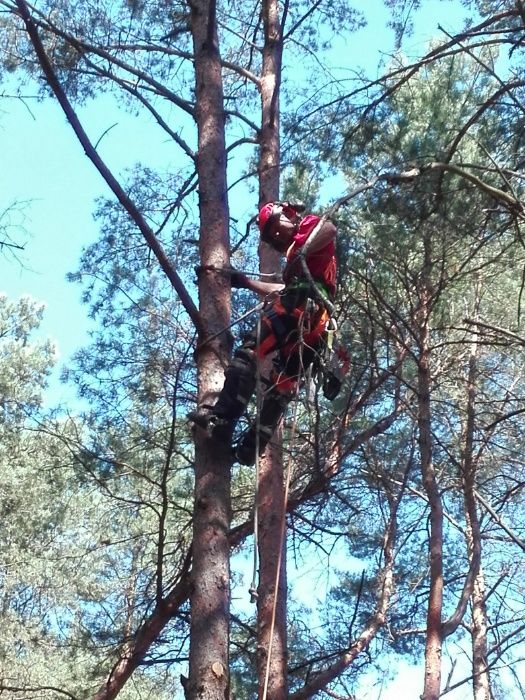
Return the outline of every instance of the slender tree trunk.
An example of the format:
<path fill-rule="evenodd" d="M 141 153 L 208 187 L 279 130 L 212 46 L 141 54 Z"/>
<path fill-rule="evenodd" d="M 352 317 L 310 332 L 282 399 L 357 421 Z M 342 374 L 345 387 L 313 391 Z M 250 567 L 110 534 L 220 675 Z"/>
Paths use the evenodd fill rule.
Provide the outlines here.
<path fill-rule="evenodd" d="M 488 667 L 487 614 L 485 599 L 485 585 L 482 567 L 480 567 L 474 585 L 472 596 L 472 640 L 473 658 L 472 662 L 473 678 L 473 696 L 474 700 L 493 700 L 493 695 L 491 691 L 490 677 Z"/>
<path fill-rule="evenodd" d="M 431 287 L 430 277 L 431 261 L 431 248 L 430 235 L 426 235 L 425 242 L 425 266 L 422 276 L 422 286 L 420 292 L 420 306 L 418 316 L 420 339 L 420 356 L 418 364 L 418 425 L 422 480 L 428 498 L 430 510 L 430 539 L 429 543 L 430 565 L 430 583 L 427 616 L 427 629 L 426 633 L 424 687 L 422 700 L 438 700 L 440 695 L 442 642 L 443 637 L 442 624 L 443 584 L 443 508 L 433 463 L 432 446 L 430 389 L 431 378 L 430 365 L 430 334 L 429 330 Z"/>
<path fill-rule="evenodd" d="M 280 446 L 276 446 L 262 462 L 260 466 L 259 497 L 258 501 L 259 513 L 259 546 L 260 566 L 257 609 L 257 643 L 258 697 L 279 700 L 284 700 L 288 697 L 287 684 L 287 635 L 286 614 L 287 606 L 285 512 L 282 462 Z"/>
<path fill-rule="evenodd" d="M 427 616 L 427 626 L 425 650 L 425 676 L 422 700 L 437 700 L 440 694 L 441 674 L 442 626 L 443 578 L 442 552 L 443 536 L 443 512 L 441 500 L 432 459 L 431 436 L 430 387 L 429 351 L 426 347 L 419 361 L 418 382 L 419 406 L 418 418 L 421 467 L 423 482 L 430 506 L 430 586 Z M 425 345 L 429 337 L 425 332 Z"/>
<path fill-rule="evenodd" d="M 279 3 L 275 0 L 263 0 L 263 11 L 264 41 L 261 79 L 260 84 L 262 114 L 260 135 L 259 176 L 259 203 L 262 204 L 279 198 L 280 168 L 280 110 L 279 106 L 283 44 L 279 13 Z M 279 264 L 279 255 L 274 253 L 272 263 L 274 267 Z M 265 245 L 266 251 L 271 250 Z"/>
<path fill-rule="evenodd" d="M 229 696 L 229 533 L 231 518 L 230 487 L 231 451 L 196 430 L 195 489 L 190 637 L 189 681 L 186 686 L 186 696 L 190 699 L 223 700 Z M 220 55 L 217 41 L 215 7 L 213 0 L 191 0 L 191 29 L 193 38 L 196 84 L 196 115 L 198 130 L 198 161 L 200 224 L 200 259 L 203 266 L 223 267 L 229 263 L 229 250 L 223 94 Z M 206 334 L 213 334 L 227 327 L 230 320 L 230 287 L 217 273 L 206 273 L 199 278 L 200 312 Z M 225 366 L 229 353 L 228 334 L 223 333 L 210 343 L 201 345 L 206 338 L 199 337 L 200 348 L 197 358 L 200 403 L 210 401 L 223 384 Z"/>
<path fill-rule="evenodd" d="M 259 467 L 258 501 L 259 519 L 259 552 L 260 568 L 257 613 L 257 637 L 258 697 L 274 700 L 284 700 L 288 697 L 287 680 L 287 633 L 286 542 L 283 467 L 280 433 L 278 432 Z M 260 84 L 262 117 L 261 122 L 259 164 L 259 205 L 279 199 L 280 173 L 280 136 L 279 99 L 282 53 L 282 37 L 277 0 L 264 0 L 262 9 L 264 32 L 263 65 Z M 264 243 L 259 248 L 261 273 L 278 272 L 280 265 L 280 255 Z M 269 372 L 269 359 L 263 371 Z"/>
<path fill-rule="evenodd" d="M 466 522 L 466 537 L 470 567 L 475 573 L 471 594 L 472 624 L 471 630 L 472 650 L 473 700 L 492 700 L 488 667 L 487 620 L 485 597 L 484 575 L 480 564 L 482 547 L 480 526 L 475 495 L 477 465 L 474 456 L 475 408 L 479 345 L 475 334 L 470 351 L 467 390 L 468 395 L 465 446 L 463 462 L 463 486 Z"/>
<path fill-rule="evenodd" d="M 491 690 L 490 677 L 488 668 L 487 613 L 485 599 L 485 585 L 482 567 L 478 563 L 470 597 L 472 622 L 471 629 L 473 689 L 473 700 L 492 700 L 493 696 Z M 464 494 L 466 513 L 466 537 L 470 565 L 474 561 L 479 562 L 481 555 L 481 536 L 474 489 L 474 479 L 469 479 L 465 485 Z"/>

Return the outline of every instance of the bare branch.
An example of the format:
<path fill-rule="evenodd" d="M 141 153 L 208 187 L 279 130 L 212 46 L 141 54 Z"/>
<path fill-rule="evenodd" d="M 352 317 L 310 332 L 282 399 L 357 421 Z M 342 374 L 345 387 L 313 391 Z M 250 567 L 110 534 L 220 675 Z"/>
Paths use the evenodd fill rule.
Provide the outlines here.
<path fill-rule="evenodd" d="M 390 512 L 384 535 L 383 546 L 384 564 L 379 574 L 376 610 L 368 619 L 360 635 L 347 651 L 337 661 L 327 668 L 313 676 L 303 688 L 290 695 L 290 700 L 306 700 L 325 687 L 344 672 L 353 662 L 358 655 L 367 649 L 369 645 L 379 630 L 386 622 L 386 615 L 394 587 L 393 569 L 394 563 L 394 552 L 397 529 L 397 512 L 403 490 L 401 490 L 396 500 L 390 502 Z"/>
<path fill-rule="evenodd" d="M 3 683 L 0 683 L 0 694 L 4 691 L 15 693 L 40 693 L 43 691 L 51 691 L 63 695 L 71 700 L 77 700 L 77 697 L 69 692 L 54 686 L 34 686 L 36 687 L 28 686 L 20 687 L 7 685 Z"/>
<path fill-rule="evenodd" d="M 199 312 L 174 266 L 168 258 L 160 243 L 140 212 L 94 148 L 69 101 L 51 65 L 42 43 L 37 29 L 30 14 L 25 0 L 16 0 L 21 15 L 41 66 L 48 82 L 53 91 L 87 156 L 93 163 L 119 201 L 138 227 L 166 275 L 177 292 L 188 314 L 198 329 L 203 330 Z"/>
<path fill-rule="evenodd" d="M 498 525 L 505 531 L 512 541 L 520 547 L 525 552 L 525 541 L 516 535 L 503 521 L 498 514 L 486 500 L 481 495 L 478 491 L 475 491 L 475 497 L 487 511 Z"/>

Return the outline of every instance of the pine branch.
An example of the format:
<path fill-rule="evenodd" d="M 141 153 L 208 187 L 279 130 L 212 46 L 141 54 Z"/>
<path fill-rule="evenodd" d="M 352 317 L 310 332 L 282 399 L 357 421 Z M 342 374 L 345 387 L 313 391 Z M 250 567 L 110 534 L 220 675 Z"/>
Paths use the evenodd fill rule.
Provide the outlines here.
<path fill-rule="evenodd" d="M 135 204 L 126 193 L 118 181 L 94 148 L 69 100 L 66 95 L 52 67 L 39 35 L 37 28 L 31 16 L 25 0 L 16 0 L 17 6 L 35 50 L 36 55 L 46 78 L 86 154 L 93 163 L 112 191 L 139 229 L 180 298 L 185 309 L 199 331 L 204 333 L 199 312 L 174 266 L 168 258 L 159 241 Z"/>
<path fill-rule="evenodd" d="M 0 683 L 0 695 L 4 691 L 12 693 L 40 693 L 43 691 L 51 691 L 60 695 L 62 695 L 73 700 L 78 700 L 78 697 L 69 692 L 54 686 L 24 686 L 20 687 L 7 685 L 3 683 Z"/>
<path fill-rule="evenodd" d="M 520 547 L 525 552 L 525 540 L 517 536 L 503 521 L 491 505 L 481 495 L 478 491 L 475 491 L 475 497 L 490 515 L 497 524 L 505 531 L 512 541 Z"/>
<path fill-rule="evenodd" d="M 0 248 L 4 248 L 5 247 L 13 249 L 21 250 L 25 250 L 25 246 L 21 245 L 15 244 L 6 240 L 0 240 Z"/>
<path fill-rule="evenodd" d="M 181 98 L 151 76 L 118 58 L 102 47 L 91 44 L 61 29 L 50 20 L 49 16 L 44 17 L 35 7 L 31 6 L 24 0 L 22 4 L 25 6 L 27 15 L 32 23 L 34 32 L 38 33 L 38 29 L 47 31 L 64 40 L 82 56 L 87 53 L 91 53 L 124 70 L 154 88 L 158 94 L 164 97 L 194 118 L 195 114 L 193 106 L 190 102 Z M 16 0 L 20 16 L 26 21 L 20 9 L 20 3 Z M 11 5 L 2 0 L 0 5 L 11 7 Z M 36 52 L 41 65 L 40 55 Z M 27 31 L 32 39 L 31 33 Z"/>
<path fill-rule="evenodd" d="M 346 653 L 342 654 L 333 664 L 313 676 L 304 687 L 289 696 L 291 700 L 306 700 L 321 690 L 343 673 L 353 662 L 357 656 L 367 649 L 381 627 L 386 624 L 386 615 L 394 589 L 393 569 L 394 565 L 394 552 L 397 530 L 397 513 L 403 490 L 402 488 L 397 497 L 390 502 L 390 510 L 389 519 L 385 529 L 383 550 L 384 558 L 384 564 L 378 575 L 379 580 L 376 610 L 368 619 L 359 636 Z"/>

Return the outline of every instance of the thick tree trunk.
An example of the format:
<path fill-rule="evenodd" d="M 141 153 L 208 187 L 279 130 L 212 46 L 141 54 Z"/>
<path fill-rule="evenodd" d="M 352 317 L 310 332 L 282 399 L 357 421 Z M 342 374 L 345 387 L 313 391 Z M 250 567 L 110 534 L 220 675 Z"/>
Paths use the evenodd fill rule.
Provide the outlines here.
<path fill-rule="evenodd" d="M 186 696 L 190 699 L 223 700 L 229 696 L 229 533 L 231 518 L 230 489 L 231 451 L 196 429 L 195 492 L 190 637 L 189 681 L 186 686 Z M 212 0 L 192 0 L 190 4 L 196 80 L 196 115 L 198 130 L 198 161 L 200 224 L 200 257 L 202 266 L 223 267 L 229 263 L 229 247 L 223 95 L 220 56 L 217 42 L 215 4 Z M 205 273 L 199 280 L 200 312 L 206 334 L 211 335 L 227 327 L 230 320 L 230 289 L 221 276 L 214 273 Z M 210 343 L 201 345 L 197 358 L 200 403 L 210 401 L 221 387 L 224 379 L 224 366 L 229 355 L 228 334 L 223 333 Z M 199 345 L 206 339 L 200 336 Z"/>
<path fill-rule="evenodd" d="M 284 700 L 288 697 L 287 680 L 287 633 L 286 544 L 283 466 L 280 433 L 276 433 L 275 439 L 259 466 L 258 502 L 259 520 L 259 554 L 260 566 L 257 613 L 257 638 L 258 697 Z M 279 99 L 282 53 L 282 39 L 277 0 L 264 0 L 262 9 L 264 30 L 263 64 L 260 84 L 262 117 L 261 122 L 259 164 L 259 205 L 279 199 L 280 173 L 280 138 Z M 259 251 L 261 272 L 268 273 L 279 271 L 281 256 L 265 244 L 261 244 Z M 268 372 L 270 360 L 263 371 Z"/>

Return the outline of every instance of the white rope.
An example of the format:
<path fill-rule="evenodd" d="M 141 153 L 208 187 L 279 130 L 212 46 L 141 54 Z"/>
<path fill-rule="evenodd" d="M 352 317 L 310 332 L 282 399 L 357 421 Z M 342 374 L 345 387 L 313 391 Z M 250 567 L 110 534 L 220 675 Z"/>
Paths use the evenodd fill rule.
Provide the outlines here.
<path fill-rule="evenodd" d="M 252 580 L 249 591 L 251 603 L 256 603 L 258 597 L 257 588 L 258 560 L 258 534 L 259 522 L 258 511 L 259 489 L 259 444 L 260 414 L 262 399 L 260 361 L 260 355 L 259 351 L 260 347 L 262 309 L 259 314 L 256 329 L 256 421 L 255 452 L 255 465 L 254 514 L 253 529 L 254 533 L 253 566 Z"/>
<path fill-rule="evenodd" d="M 304 331 L 305 313 L 302 314 L 299 329 L 299 344 L 300 362 L 295 393 L 293 398 L 294 404 L 292 427 L 290 438 L 290 448 L 287 459 L 284 489 L 283 508 L 281 522 L 281 528 L 279 542 L 279 550 L 274 587 L 274 595 L 268 648 L 264 682 L 262 700 L 267 700 L 272 647 L 275 628 L 276 612 L 283 552 L 285 534 L 286 528 L 286 515 L 292 468 L 292 454 L 295 437 L 297 423 L 298 403 L 298 398 L 301 382 L 301 374 L 305 375 L 303 363 Z"/>

